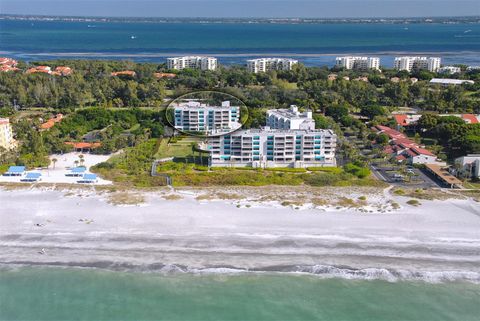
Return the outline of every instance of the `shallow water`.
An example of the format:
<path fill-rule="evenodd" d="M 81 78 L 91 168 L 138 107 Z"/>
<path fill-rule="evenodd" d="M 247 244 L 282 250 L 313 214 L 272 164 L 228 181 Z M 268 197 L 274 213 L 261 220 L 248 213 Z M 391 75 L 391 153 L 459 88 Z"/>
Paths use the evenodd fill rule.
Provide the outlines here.
<path fill-rule="evenodd" d="M 410 281 L 390 282 L 375 280 L 326 279 L 308 275 L 263 273 L 233 274 L 155 273 L 112 272 L 93 269 L 65 269 L 41 267 L 4 268 L 0 272 L 0 320 L 7 320 L 305 320 L 356 321 L 395 320 L 477 320 L 480 313 L 480 286 L 471 283 L 451 282 L 436 284 Z"/>

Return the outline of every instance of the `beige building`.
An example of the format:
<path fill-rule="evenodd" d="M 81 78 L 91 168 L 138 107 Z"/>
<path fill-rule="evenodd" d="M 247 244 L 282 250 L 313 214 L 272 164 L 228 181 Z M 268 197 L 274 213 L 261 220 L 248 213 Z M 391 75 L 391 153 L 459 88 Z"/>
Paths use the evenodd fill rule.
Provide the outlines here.
<path fill-rule="evenodd" d="M 16 147 L 16 142 L 13 137 L 13 134 L 11 126 L 8 118 L 0 118 L 0 147 L 2 147 L 8 150 L 13 149 Z"/>

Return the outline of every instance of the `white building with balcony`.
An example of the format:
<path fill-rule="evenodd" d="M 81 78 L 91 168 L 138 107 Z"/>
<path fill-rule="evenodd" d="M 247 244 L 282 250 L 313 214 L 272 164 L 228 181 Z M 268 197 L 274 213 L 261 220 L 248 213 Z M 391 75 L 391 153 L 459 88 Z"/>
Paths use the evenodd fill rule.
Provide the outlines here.
<path fill-rule="evenodd" d="M 10 150 L 16 148 L 17 144 L 16 140 L 14 139 L 13 134 L 12 128 L 10 122 L 8 118 L 0 118 L 0 147 L 5 148 L 3 149 Z"/>
<path fill-rule="evenodd" d="M 272 129 L 266 127 L 261 129 L 242 130 L 226 135 L 210 138 L 208 142 L 210 154 L 209 165 L 216 167 L 252 167 L 256 168 L 279 167 L 288 167 L 297 168 L 331 166 L 336 166 L 335 153 L 337 138 L 333 131 L 329 130 L 306 130 Z"/>
<path fill-rule="evenodd" d="M 468 154 L 470 155 L 463 156 L 455 159 L 454 171 L 456 175 L 463 178 L 467 178 L 476 179 L 480 178 L 480 154 Z"/>
<path fill-rule="evenodd" d="M 461 73 L 461 69 L 460 67 L 452 66 L 444 66 L 440 68 L 439 68 L 437 72 L 439 73 L 446 74 L 452 74 Z"/>
<path fill-rule="evenodd" d="M 298 60 L 291 59 L 287 58 L 261 58 L 255 59 L 247 60 L 247 70 L 254 73 L 265 72 L 276 70 L 291 70 L 294 65 L 298 64 Z"/>
<path fill-rule="evenodd" d="M 195 56 L 186 56 L 180 57 L 167 58 L 167 68 L 174 70 L 190 69 L 211 70 L 215 70 L 217 67 L 217 59 L 213 57 Z"/>
<path fill-rule="evenodd" d="M 276 109 L 268 110 L 267 113 L 266 125 L 272 129 L 289 129 L 296 130 L 300 129 L 307 130 L 315 130 L 315 122 L 312 117 L 312 111 L 299 112 L 298 107 L 293 105 L 288 109 Z"/>
<path fill-rule="evenodd" d="M 240 118 L 240 106 L 231 106 L 229 101 L 222 102 L 221 106 L 212 106 L 196 101 L 189 101 L 184 103 L 181 103 L 173 107 L 174 127 L 181 131 L 204 133 L 210 135 L 222 134 L 236 130 L 241 127 Z"/>
<path fill-rule="evenodd" d="M 371 69 L 376 70 L 380 70 L 380 58 L 376 57 L 364 57 L 348 56 L 343 57 L 336 57 L 336 67 L 341 68 L 349 70 L 369 70 Z"/>
<path fill-rule="evenodd" d="M 394 68 L 400 71 L 404 70 L 409 72 L 414 71 L 423 70 L 427 70 L 433 72 L 437 72 L 441 65 L 441 58 L 437 57 L 422 57 L 405 56 L 401 57 L 396 57 L 394 61 Z"/>

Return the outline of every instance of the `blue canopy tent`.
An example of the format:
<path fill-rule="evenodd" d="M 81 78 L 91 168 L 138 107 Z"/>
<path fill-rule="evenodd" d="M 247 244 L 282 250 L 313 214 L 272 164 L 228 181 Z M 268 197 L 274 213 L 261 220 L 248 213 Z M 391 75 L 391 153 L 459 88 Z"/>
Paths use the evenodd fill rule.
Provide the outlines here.
<path fill-rule="evenodd" d="M 75 177 L 79 177 L 83 176 L 86 170 L 86 168 L 84 167 L 74 167 L 76 168 L 72 168 L 69 173 L 65 174 L 66 176 Z"/>
<path fill-rule="evenodd" d="M 25 166 L 10 166 L 7 172 L 2 175 L 6 176 L 23 176 L 25 173 Z"/>
<path fill-rule="evenodd" d="M 78 181 L 78 183 L 96 183 L 97 181 L 97 176 L 94 174 L 84 174 L 81 180 Z"/>
<path fill-rule="evenodd" d="M 33 172 L 29 173 L 27 173 L 27 175 L 23 178 L 20 180 L 23 182 L 36 182 L 40 180 L 41 180 L 41 173 Z"/>

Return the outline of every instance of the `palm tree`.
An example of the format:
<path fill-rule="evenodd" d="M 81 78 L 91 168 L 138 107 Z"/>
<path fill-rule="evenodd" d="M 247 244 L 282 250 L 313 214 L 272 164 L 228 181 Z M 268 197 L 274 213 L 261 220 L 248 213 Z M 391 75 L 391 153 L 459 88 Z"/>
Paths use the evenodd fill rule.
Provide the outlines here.
<path fill-rule="evenodd" d="M 83 165 L 83 164 L 85 160 L 84 159 L 84 155 L 80 154 L 82 155 L 79 155 L 80 164 Z"/>
<path fill-rule="evenodd" d="M 59 161 L 55 158 L 52 158 L 51 161 L 53 164 L 53 169 L 55 169 L 56 162 Z"/>
<path fill-rule="evenodd" d="M 77 161 L 76 159 L 74 162 L 75 167 L 77 167 L 79 163 L 78 159 Z"/>

